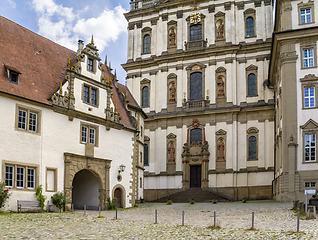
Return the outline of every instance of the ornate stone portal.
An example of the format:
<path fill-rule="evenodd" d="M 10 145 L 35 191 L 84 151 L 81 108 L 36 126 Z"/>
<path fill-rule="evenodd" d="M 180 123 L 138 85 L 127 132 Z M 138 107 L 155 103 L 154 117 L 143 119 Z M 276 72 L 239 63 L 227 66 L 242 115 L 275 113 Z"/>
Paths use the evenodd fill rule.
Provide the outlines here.
<path fill-rule="evenodd" d="M 188 126 L 187 141 L 188 142 L 184 143 L 182 156 L 183 174 L 182 184 L 184 189 L 191 188 L 190 182 L 190 178 L 191 180 L 197 176 L 191 176 L 190 171 L 191 166 L 201 166 L 202 171 L 201 178 L 201 183 L 200 185 L 202 189 L 207 189 L 209 180 L 208 179 L 209 159 L 209 155 L 210 155 L 208 142 L 206 142 L 204 125 L 201 125 L 197 119 L 193 119 L 192 124 Z M 199 129 L 202 134 L 201 136 L 201 140 L 197 141 L 192 140 L 195 139 L 191 135 L 191 131 L 194 129 Z"/>
<path fill-rule="evenodd" d="M 79 155 L 74 154 L 70 153 L 64 153 L 65 171 L 64 189 L 66 197 L 67 203 L 65 208 L 66 212 L 71 210 L 72 198 L 72 190 L 73 180 L 76 174 L 80 171 L 85 169 L 91 172 L 96 176 L 99 181 L 100 188 L 99 191 L 100 195 L 99 200 L 100 198 L 100 204 L 104 210 L 106 206 L 106 201 L 109 196 L 109 172 L 111 160 L 97 158 Z"/>

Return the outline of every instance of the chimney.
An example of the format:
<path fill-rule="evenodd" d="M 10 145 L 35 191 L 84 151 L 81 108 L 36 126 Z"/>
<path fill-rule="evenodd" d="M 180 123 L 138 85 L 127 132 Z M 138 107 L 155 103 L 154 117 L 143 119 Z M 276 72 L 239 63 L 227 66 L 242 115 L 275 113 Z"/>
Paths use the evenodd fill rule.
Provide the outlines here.
<path fill-rule="evenodd" d="M 84 46 L 84 44 L 83 40 L 78 40 L 78 45 L 77 56 L 80 55 L 82 50 L 83 50 Z"/>

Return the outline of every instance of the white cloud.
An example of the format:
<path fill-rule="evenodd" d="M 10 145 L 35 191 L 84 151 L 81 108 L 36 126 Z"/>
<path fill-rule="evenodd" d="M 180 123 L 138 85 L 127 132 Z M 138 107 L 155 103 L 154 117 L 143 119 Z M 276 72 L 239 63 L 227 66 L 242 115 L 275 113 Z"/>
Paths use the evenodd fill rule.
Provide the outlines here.
<path fill-rule="evenodd" d="M 12 8 L 16 8 L 16 3 L 12 0 L 6 0 L 7 3 L 10 4 Z"/>
<path fill-rule="evenodd" d="M 88 6 L 77 12 L 74 12 L 73 8 L 64 7 L 55 3 L 54 0 L 32 0 L 33 7 L 39 16 L 38 22 L 39 30 L 39 34 L 40 34 L 56 42 L 73 50 L 76 50 L 77 46 L 77 41 L 82 38 L 87 44 L 90 40 L 92 35 L 94 35 L 94 42 L 101 52 L 103 51 L 110 41 L 116 41 L 121 33 L 126 31 L 127 24 L 123 14 L 126 10 L 121 7 L 120 5 L 112 10 L 106 9 L 97 17 L 86 19 L 80 16 L 88 10 Z"/>

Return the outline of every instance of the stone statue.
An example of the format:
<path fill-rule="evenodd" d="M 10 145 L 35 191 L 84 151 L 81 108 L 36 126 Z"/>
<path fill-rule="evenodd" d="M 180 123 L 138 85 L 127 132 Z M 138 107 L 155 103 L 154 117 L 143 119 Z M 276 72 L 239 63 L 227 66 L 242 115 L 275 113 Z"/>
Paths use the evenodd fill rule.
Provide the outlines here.
<path fill-rule="evenodd" d="M 174 82 L 171 82 L 169 85 L 169 101 L 170 103 L 174 103 L 176 100 L 176 87 Z"/>
<path fill-rule="evenodd" d="M 224 155 L 225 157 L 224 152 L 225 147 L 224 143 L 224 140 L 222 139 L 220 139 L 218 143 L 218 161 L 224 161 Z"/>
<path fill-rule="evenodd" d="M 224 38 L 224 25 L 223 20 L 219 19 L 221 20 L 218 20 L 216 24 L 217 34 L 217 39 Z"/>
<path fill-rule="evenodd" d="M 187 143 L 184 143 L 183 149 L 183 153 L 181 154 L 188 154 L 189 152 L 189 147 Z"/>
<path fill-rule="evenodd" d="M 219 76 L 217 81 L 218 89 L 218 97 L 224 97 L 225 93 L 224 95 L 224 80 L 225 80 L 223 76 Z"/>
<path fill-rule="evenodd" d="M 204 144 L 202 146 L 202 153 L 204 154 L 208 154 L 209 153 L 208 148 L 209 148 L 208 141 L 204 141 Z"/>
<path fill-rule="evenodd" d="M 170 142 L 168 145 L 168 162 L 175 162 L 175 147 L 173 142 Z"/>
<path fill-rule="evenodd" d="M 176 44 L 176 36 L 174 28 L 172 28 L 170 29 L 169 38 L 169 45 L 171 46 L 175 46 Z"/>

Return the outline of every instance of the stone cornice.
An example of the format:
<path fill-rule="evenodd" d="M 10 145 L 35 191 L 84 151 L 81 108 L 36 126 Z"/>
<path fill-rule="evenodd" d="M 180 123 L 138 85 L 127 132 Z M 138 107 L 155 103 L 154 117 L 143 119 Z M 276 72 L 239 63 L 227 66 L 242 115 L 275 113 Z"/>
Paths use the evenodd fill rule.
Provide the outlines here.
<path fill-rule="evenodd" d="M 238 44 L 240 45 L 233 45 L 221 47 L 212 47 L 205 49 L 194 51 L 185 51 L 181 53 L 177 53 L 164 55 L 153 57 L 149 59 L 122 64 L 122 67 L 127 71 L 148 67 L 147 68 L 154 66 L 158 67 L 161 64 L 180 61 L 185 61 L 193 59 L 205 58 L 213 56 L 220 56 L 228 54 L 237 54 L 235 55 L 266 51 L 270 51 L 271 44 L 272 43 L 268 42 L 257 44 L 257 43 L 245 45 Z"/>

